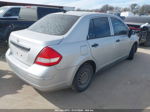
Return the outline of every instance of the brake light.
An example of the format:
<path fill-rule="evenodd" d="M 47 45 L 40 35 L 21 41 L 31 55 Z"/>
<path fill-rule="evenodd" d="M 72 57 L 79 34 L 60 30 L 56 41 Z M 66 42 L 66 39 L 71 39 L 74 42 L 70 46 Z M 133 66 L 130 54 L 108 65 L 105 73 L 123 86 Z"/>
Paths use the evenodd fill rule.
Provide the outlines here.
<path fill-rule="evenodd" d="M 35 63 L 40 65 L 47 66 L 52 66 L 58 64 L 60 62 L 62 58 L 61 54 L 60 54 L 56 51 L 53 49 L 49 47 L 44 47 L 46 48 L 43 48 L 41 52 L 40 52 L 36 58 Z"/>
<path fill-rule="evenodd" d="M 26 8 L 32 8 L 32 6 L 26 6 Z"/>
<path fill-rule="evenodd" d="M 141 29 L 140 28 L 132 27 L 128 27 L 133 30 L 141 31 Z"/>

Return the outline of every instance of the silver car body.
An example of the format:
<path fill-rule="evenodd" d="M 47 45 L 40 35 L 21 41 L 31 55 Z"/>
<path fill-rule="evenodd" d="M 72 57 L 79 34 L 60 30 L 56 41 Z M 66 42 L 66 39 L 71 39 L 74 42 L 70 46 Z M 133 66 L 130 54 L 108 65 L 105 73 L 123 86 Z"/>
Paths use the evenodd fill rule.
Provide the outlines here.
<path fill-rule="evenodd" d="M 81 17 L 77 21 L 66 34 L 61 36 L 57 36 L 39 33 L 27 29 L 20 31 L 16 31 L 10 34 L 9 43 L 10 48 L 8 50 L 6 54 L 6 58 L 9 65 L 12 69 L 19 77 L 27 82 L 36 88 L 40 90 L 45 91 L 63 88 L 71 86 L 75 75 L 80 66 L 84 63 L 90 60 L 94 62 L 96 66 L 96 72 L 102 68 L 128 56 L 132 46 L 136 42 L 138 42 L 138 39 L 136 35 L 132 35 L 129 39 L 128 35 L 113 36 L 114 33 L 110 19 L 110 17 L 114 17 L 120 19 L 113 15 L 106 14 L 78 12 L 72 11 L 73 12 L 61 13 L 58 14 L 76 15 Z M 108 17 L 111 31 L 111 36 L 106 38 L 100 38 L 87 40 L 90 20 L 98 17 Z M 48 46 L 54 49 L 60 53 L 63 57 L 60 63 L 54 66 L 46 67 L 48 66 L 42 66 L 34 63 L 36 57 L 42 49 L 47 46 Z M 99 45 L 96 49 L 90 46 L 95 43 L 99 43 Z M 27 49 L 30 49 L 30 51 L 26 51 L 19 49 L 20 46 Z M 116 43 L 117 38 L 118 39 L 122 40 L 118 43 Z M 16 55 L 15 52 L 16 52 L 22 55 Z M 11 43 L 15 43 L 15 45 Z"/>

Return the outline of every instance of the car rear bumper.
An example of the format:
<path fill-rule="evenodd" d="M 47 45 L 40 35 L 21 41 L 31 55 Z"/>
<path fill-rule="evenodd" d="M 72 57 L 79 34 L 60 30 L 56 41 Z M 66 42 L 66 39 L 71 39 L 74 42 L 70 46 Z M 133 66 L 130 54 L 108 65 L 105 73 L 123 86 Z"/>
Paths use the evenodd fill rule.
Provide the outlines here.
<path fill-rule="evenodd" d="M 57 67 L 46 67 L 38 65 L 28 66 L 22 63 L 11 55 L 10 50 L 8 50 L 6 54 L 6 59 L 10 67 L 16 74 L 19 77 L 26 82 L 33 86 L 39 90 L 44 91 L 48 91 L 60 89 L 69 87 L 70 85 L 71 87 L 72 80 L 74 76 L 75 75 L 73 75 L 76 68 L 76 67 L 71 68 L 67 69 L 59 70 L 55 68 Z"/>

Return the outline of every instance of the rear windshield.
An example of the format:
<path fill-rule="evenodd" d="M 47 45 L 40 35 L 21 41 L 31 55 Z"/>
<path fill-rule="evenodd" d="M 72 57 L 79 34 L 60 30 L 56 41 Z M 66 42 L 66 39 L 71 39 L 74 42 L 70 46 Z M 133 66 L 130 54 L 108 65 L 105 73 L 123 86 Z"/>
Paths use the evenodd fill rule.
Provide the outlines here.
<path fill-rule="evenodd" d="M 41 33 L 52 35 L 63 35 L 68 32 L 70 28 L 74 25 L 77 20 L 78 20 L 79 16 L 68 15 L 62 14 L 50 14 L 46 16 L 41 19 L 28 28 L 30 30 Z"/>

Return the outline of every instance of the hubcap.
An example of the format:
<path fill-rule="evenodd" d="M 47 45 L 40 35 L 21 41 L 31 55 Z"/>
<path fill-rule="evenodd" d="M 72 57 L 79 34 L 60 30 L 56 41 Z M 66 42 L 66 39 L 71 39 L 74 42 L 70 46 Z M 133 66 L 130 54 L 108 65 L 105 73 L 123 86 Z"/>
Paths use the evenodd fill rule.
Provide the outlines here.
<path fill-rule="evenodd" d="M 82 85 L 86 84 L 88 82 L 89 78 L 89 76 L 87 72 L 83 72 L 83 74 L 82 72 L 79 78 L 79 84 Z"/>

